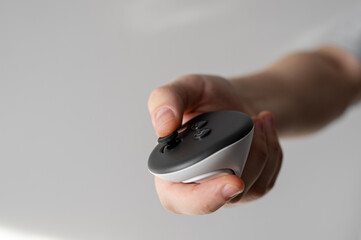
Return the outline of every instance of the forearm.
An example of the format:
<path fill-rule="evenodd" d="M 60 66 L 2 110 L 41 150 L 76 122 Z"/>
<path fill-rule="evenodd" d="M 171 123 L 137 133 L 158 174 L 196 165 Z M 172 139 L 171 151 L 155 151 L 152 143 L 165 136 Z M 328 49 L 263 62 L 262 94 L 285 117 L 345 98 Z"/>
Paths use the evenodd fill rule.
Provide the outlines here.
<path fill-rule="evenodd" d="M 277 129 L 283 135 L 292 135 L 303 134 L 315 131 L 324 126 L 342 114 L 347 107 L 356 102 L 361 98 L 361 67 L 359 61 L 354 58 L 350 55 L 336 48 L 330 47 L 326 47 L 312 52 L 299 53 L 288 56 L 275 63 L 265 70 L 259 73 L 245 77 L 231 79 L 241 96 L 241 101 L 245 101 L 249 106 L 251 114 L 255 115 L 264 109 L 272 112 L 274 116 Z"/>

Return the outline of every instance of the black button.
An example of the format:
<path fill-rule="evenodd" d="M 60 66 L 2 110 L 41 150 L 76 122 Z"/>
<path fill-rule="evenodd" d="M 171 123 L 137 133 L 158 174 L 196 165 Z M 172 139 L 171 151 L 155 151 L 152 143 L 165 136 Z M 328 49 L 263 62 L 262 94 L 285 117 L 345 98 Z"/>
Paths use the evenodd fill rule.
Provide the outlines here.
<path fill-rule="evenodd" d="M 176 147 L 181 141 L 178 137 L 177 139 L 178 133 L 179 132 L 175 131 L 173 133 L 165 137 L 162 137 L 158 138 L 158 143 L 161 144 L 166 144 L 162 147 L 161 152 L 163 153 Z"/>
<path fill-rule="evenodd" d="M 181 141 L 180 139 L 174 139 L 176 140 L 172 142 L 165 145 L 161 148 L 161 152 L 164 153 L 169 151 L 176 147 Z"/>
<path fill-rule="evenodd" d="M 193 125 L 191 128 L 193 130 L 198 130 L 203 127 L 207 124 L 207 121 L 201 121 L 197 122 L 194 124 Z"/>
<path fill-rule="evenodd" d="M 205 128 L 203 129 L 202 129 L 198 131 L 196 131 L 198 132 L 194 134 L 194 138 L 198 140 L 199 140 L 207 136 L 211 131 L 211 129 Z"/>
<path fill-rule="evenodd" d="M 173 132 L 173 133 L 167 136 L 158 138 L 158 143 L 170 143 L 174 141 L 175 141 L 176 137 L 178 136 L 178 132 L 176 131 Z"/>

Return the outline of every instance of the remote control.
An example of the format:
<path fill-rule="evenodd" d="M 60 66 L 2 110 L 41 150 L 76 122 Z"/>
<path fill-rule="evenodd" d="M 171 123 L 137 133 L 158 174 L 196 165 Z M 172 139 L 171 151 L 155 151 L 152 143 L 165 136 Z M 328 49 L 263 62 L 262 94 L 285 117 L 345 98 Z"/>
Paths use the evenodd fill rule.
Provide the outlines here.
<path fill-rule="evenodd" d="M 224 174 L 234 174 L 240 177 L 247 159 L 253 135 L 254 125 L 253 120 L 247 115 L 243 113 L 235 111 L 216 111 L 202 114 L 185 123 L 181 128 L 169 135 L 158 139 L 158 144 L 149 156 L 148 164 L 148 168 L 151 173 L 156 176 L 163 179 L 174 182 L 193 183 L 200 183 L 214 178 Z"/>

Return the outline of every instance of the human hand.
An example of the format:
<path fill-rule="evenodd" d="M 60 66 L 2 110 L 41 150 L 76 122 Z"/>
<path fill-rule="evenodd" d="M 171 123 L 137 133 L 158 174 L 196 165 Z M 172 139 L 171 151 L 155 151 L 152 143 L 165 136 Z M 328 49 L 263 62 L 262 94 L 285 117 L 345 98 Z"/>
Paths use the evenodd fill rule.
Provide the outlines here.
<path fill-rule="evenodd" d="M 282 159 L 282 153 L 273 124 L 273 116 L 268 112 L 262 112 L 253 118 L 255 125 L 254 136 L 247 162 L 242 175 L 242 180 L 236 175 L 225 175 L 200 184 L 189 184 L 169 182 L 155 177 L 155 186 L 162 205 L 169 211 L 175 213 L 195 215 L 205 214 L 213 212 L 226 204 L 231 205 L 256 199 L 264 195 L 272 188 L 280 170 Z M 234 110 L 249 113 L 248 106 L 230 82 L 221 77 L 201 75 L 191 75 L 181 77 L 170 83 L 154 90 L 150 95 L 148 106 L 157 135 L 161 137 L 168 135 L 174 131 L 183 123 L 202 113 L 220 110 Z"/>

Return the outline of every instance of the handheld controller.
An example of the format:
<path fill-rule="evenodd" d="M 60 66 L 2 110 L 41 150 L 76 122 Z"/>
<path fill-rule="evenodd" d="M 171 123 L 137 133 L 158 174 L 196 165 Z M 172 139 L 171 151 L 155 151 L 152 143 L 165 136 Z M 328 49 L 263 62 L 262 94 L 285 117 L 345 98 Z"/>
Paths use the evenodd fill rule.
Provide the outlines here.
<path fill-rule="evenodd" d="M 253 135 L 254 125 L 253 120 L 247 115 L 243 113 L 234 111 L 216 111 L 199 115 L 186 123 L 178 130 L 167 136 L 158 139 L 158 144 L 149 156 L 148 165 L 149 171 L 154 175 L 160 178 L 170 181 L 188 183 L 195 182 L 200 183 L 224 174 L 234 174 L 240 177 L 246 162 Z"/>

